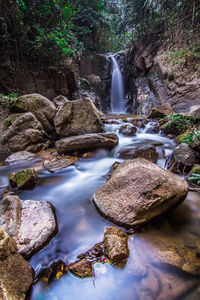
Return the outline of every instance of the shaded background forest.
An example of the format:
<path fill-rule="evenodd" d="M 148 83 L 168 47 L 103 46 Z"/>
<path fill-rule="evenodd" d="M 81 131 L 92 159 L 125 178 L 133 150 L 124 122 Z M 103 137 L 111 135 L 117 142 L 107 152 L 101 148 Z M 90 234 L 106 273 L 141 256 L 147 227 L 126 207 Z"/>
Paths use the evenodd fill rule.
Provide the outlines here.
<path fill-rule="evenodd" d="M 199 0 L 185 0 L 181 1 L 175 0 L 130 0 L 112 0 L 68 0 L 53 0 L 49 1 L 45 0 L 1 0 L 0 5 L 0 51 L 1 65 L 9 65 L 10 72 L 25 64 L 31 65 L 39 68 L 44 65 L 53 65 L 61 61 L 68 56 L 77 56 L 88 51 L 95 51 L 100 53 L 109 52 L 116 52 L 125 48 L 131 47 L 133 43 L 139 39 L 144 39 L 153 34 L 157 36 L 165 46 L 177 45 L 177 47 L 184 45 L 184 51 L 179 55 L 188 55 L 192 56 L 194 60 L 199 58 L 200 46 L 198 42 L 198 36 L 200 20 L 200 5 Z"/>

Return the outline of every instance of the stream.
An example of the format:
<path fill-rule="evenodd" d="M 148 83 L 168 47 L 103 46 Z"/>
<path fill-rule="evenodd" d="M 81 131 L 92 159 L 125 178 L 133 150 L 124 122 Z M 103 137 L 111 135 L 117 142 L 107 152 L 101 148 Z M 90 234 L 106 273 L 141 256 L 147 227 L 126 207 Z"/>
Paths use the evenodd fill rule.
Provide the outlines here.
<path fill-rule="evenodd" d="M 96 150 L 93 158 L 80 159 L 75 165 L 52 174 L 42 168 L 38 168 L 39 183 L 32 191 L 18 191 L 18 195 L 22 200 L 31 199 L 51 202 L 55 206 L 58 225 L 58 233 L 45 248 L 33 255 L 30 262 L 37 276 L 41 270 L 47 268 L 54 262 L 60 259 L 66 263 L 77 261 L 77 256 L 103 240 L 104 226 L 113 226 L 112 223 L 104 219 L 97 211 L 92 201 L 92 196 L 97 189 L 105 183 L 108 178 L 109 168 L 117 161 L 124 161 L 119 158 L 119 151 L 148 144 L 155 145 L 158 153 L 157 164 L 164 168 L 166 160 L 172 152 L 175 145 L 174 141 L 158 133 L 153 133 L 154 123 L 149 123 L 143 128 L 138 128 L 136 136 L 128 137 L 119 133 L 119 128 L 124 122 L 119 119 L 106 125 L 106 132 L 116 132 L 119 137 L 119 144 L 111 151 L 103 149 Z M 140 232 L 135 234 L 129 233 L 129 245 L 130 255 L 127 263 L 115 266 L 98 263 L 94 265 L 95 275 L 94 279 L 79 279 L 69 273 L 60 279 L 54 281 L 49 285 L 41 280 L 34 285 L 29 300 L 77 300 L 88 300 L 92 299 L 101 300 L 168 299 L 177 299 L 168 295 L 171 290 L 173 296 L 173 283 L 185 286 L 185 282 L 194 279 L 180 273 L 178 269 L 169 270 L 165 265 L 160 264 L 158 268 L 150 264 L 148 260 L 150 248 L 148 248 L 149 239 L 156 232 L 171 238 L 173 228 L 173 238 L 181 238 L 186 245 L 192 236 L 199 238 L 200 212 L 200 196 L 196 193 L 190 193 L 184 202 L 170 213 L 160 218 L 159 222 L 153 221 L 145 227 L 145 235 Z M 8 186 L 7 176 L 11 171 L 30 166 L 31 162 L 17 167 L 7 166 L 0 167 L 1 172 L 0 183 L 0 190 L 2 193 L 4 187 Z M 133 267 L 135 256 L 135 245 L 137 245 L 137 253 L 140 257 L 138 269 L 147 266 L 150 275 L 140 276 L 136 275 Z M 188 297 L 183 299 L 199 299 L 199 290 Z M 172 287 L 167 289 L 166 284 L 167 280 Z M 161 294 L 160 298 L 154 297 L 159 291 Z"/>

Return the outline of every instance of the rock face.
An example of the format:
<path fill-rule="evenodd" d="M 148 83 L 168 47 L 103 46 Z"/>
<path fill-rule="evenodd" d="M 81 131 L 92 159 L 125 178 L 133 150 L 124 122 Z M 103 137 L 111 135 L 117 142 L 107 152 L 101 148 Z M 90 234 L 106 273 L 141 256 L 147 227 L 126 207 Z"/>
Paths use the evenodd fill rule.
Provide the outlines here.
<path fill-rule="evenodd" d="M 57 225 L 55 219 L 52 205 L 50 203 L 30 200 L 21 201 L 18 196 L 7 195 L 3 199 L 0 205 L 0 224 L 8 234 L 9 234 L 15 239 L 17 246 L 18 252 L 24 256 L 29 257 L 35 252 L 39 250 L 44 247 L 55 234 L 57 229 Z"/>
<path fill-rule="evenodd" d="M 17 164 L 22 162 L 26 162 L 29 161 L 34 160 L 36 159 L 36 155 L 33 153 L 26 151 L 21 151 L 17 152 L 13 154 L 6 158 L 5 163 L 10 165 L 13 164 Z"/>
<path fill-rule="evenodd" d="M 62 139 L 56 142 L 56 148 L 59 154 L 66 153 L 72 151 L 79 150 L 92 149 L 99 148 L 103 148 L 103 147 L 112 149 L 113 148 L 117 145 L 118 141 L 118 136 L 114 133 L 105 133 L 100 134 L 87 134 L 79 136 L 74 136 L 67 138 Z"/>
<path fill-rule="evenodd" d="M 77 135 L 89 133 L 97 133 L 103 131 L 103 124 L 101 120 L 98 112 L 95 106 L 89 98 L 84 98 L 86 99 L 81 99 L 64 103 L 60 108 L 57 113 L 54 119 L 55 129 L 56 127 L 56 133 L 61 137 L 75 136 Z"/>
<path fill-rule="evenodd" d="M 159 167 L 156 165 L 144 159 L 138 159 L 126 161 L 118 166 L 113 172 L 111 177 L 106 184 L 99 189 L 93 196 L 93 200 L 99 211 L 107 218 L 117 224 L 127 227 L 137 227 L 147 222 L 154 217 L 160 215 L 165 211 L 177 205 L 185 199 L 188 191 L 188 187 L 187 183 L 176 175 Z"/>
<path fill-rule="evenodd" d="M 121 127 L 120 125 L 119 132 L 127 136 L 132 136 L 136 135 L 137 129 L 134 125 L 130 124 L 123 124 Z"/>
<path fill-rule="evenodd" d="M 190 107 L 189 115 L 192 116 L 194 116 L 199 117 L 200 115 L 200 105 L 194 105 Z"/>
<path fill-rule="evenodd" d="M 7 153 L 11 153 L 24 150 L 33 152 L 37 152 L 41 150 L 44 146 L 44 144 L 48 139 L 48 137 L 41 124 L 32 113 L 28 112 L 19 116 L 5 132 L 3 133 L 2 138 L 2 147 L 7 149 Z"/>
<path fill-rule="evenodd" d="M 61 95 L 57 96 L 57 97 L 53 99 L 53 103 L 57 109 L 62 105 L 65 103 L 71 101 L 69 100 L 64 96 Z"/>
<path fill-rule="evenodd" d="M 161 118 L 165 117 L 167 115 L 173 114 L 174 112 L 170 104 L 167 103 L 163 103 L 165 104 L 160 105 L 155 108 L 152 109 L 152 111 L 148 117 L 148 119 Z"/>
<path fill-rule="evenodd" d="M 82 278 L 86 278 L 93 277 L 94 275 L 93 267 L 92 263 L 86 260 L 86 259 L 82 259 L 78 261 L 69 265 L 68 268 L 68 270 L 76 276 Z"/>
<path fill-rule="evenodd" d="M 112 264 L 118 263 L 128 259 L 129 254 L 128 245 L 128 236 L 124 231 L 119 228 L 115 227 L 105 227 L 104 232 L 105 255 L 109 258 Z"/>
<path fill-rule="evenodd" d="M 26 294 L 31 287 L 33 283 L 34 277 L 33 270 L 29 264 L 21 255 L 17 253 L 17 248 L 15 240 L 11 237 L 0 227 L 0 299 L 18 300 L 22 300 L 26 298 Z"/>
<path fill-rule="evenodd" d="M 54 131 L 53 124 L 53 119 L 56 112 L 56 108 L 52 102 L 45 97 L 40 95 L 41 94 L 28 94 L 30 95 L 26 95 L 19 97 L 19 98 L 16 102 L 14 108 L 16 112 L 20 112 L 24 113 L 27 112 L 31 112 L 42 125 L 44 129 L 47 133 L 52 133 L 50 132 Z"/>
<path fill-rule="evenodd" d="M 35 187 L 37 183 L 38 177 L 37 179 L 37 175 L 34 169 L 32 168 L 28 168 L 30 169 L 21 170 L 15 173 L 15 172 L 12 173 L 8 176 L 11 187 L 15 188 L 16 187 L 19 189 L 31 189 Z"/>

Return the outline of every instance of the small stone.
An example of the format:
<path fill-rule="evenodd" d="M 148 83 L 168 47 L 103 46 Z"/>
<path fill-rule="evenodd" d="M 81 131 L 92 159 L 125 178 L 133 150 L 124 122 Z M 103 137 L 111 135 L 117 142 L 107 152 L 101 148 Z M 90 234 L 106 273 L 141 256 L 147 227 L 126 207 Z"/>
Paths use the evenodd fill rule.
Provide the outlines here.
<path fill-rule="evenodd" d="M 26 169 L 16 172 L 18 173 L 10 173 L 8 177 L 12 188 L 16 187 L 19 189 L 31 189 L 35 187 L 37 183 L 37 175 L 34 169 L 32 168 L 28 168 L 30 169 Z"/>
<path fill-rule="evenodd" d="M 27 151 L 21 151 L 17 152 L 7 157 L 7 160 L 6 158 L 5 163 L 10 165 L 13 164 L 24 162 L 30 161 L 36 159 L 36 158 L 35 154 Z"/>
<path fill-rule="evenodd" d="M 119 131 L 121 133 L 127 136 L 132 136 L 136 135 L 137 129 L 138 128 L 131 124 L 124 124 L 120 126 Z"/>
<path fill-rule="evenodd" d="M 119 228 L 115 227 L 105 227 L 104 232 L 105 255 L 109 258 L 112 264 L 119 263 L 124 261 L 128 259 L 129 254 L 128 245 L 128 236 L 124 231 Z"/>
<path fill-rule="evenodd" d="M 63 158 L 51 160 L 45 160 L 43 164 L 43 167 L 48 170 L 48 171 L 52 173 L 58 171 L 62 169 L 70 166 L 74 164 L 78 159 L 74 157 L 75 158 Z"/>
<path fill-rule="evenodd" d="M 71 264 L 67 266 L 69 271 L 75 275 L 76 276 L 82 278 L 87 278 L 94 277 L 94 272 L 92 263 L 86 260 L 86 259 L 82 259 L 78 261 Z"/>

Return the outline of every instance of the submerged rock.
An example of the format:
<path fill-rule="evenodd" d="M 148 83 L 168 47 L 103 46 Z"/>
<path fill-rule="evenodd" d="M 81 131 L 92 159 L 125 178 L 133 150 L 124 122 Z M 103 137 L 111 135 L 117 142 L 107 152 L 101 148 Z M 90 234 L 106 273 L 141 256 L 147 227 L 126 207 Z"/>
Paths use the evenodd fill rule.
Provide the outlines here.
<path fill-rule="evenodd" d="M 68 153 L 66 152 L 89 149 L 103 148 L 107 148 L 111 149 L 115 147 L 117 145 L 118 141 L 118 136 L 114 133 L 103 133 L 101 134 L 87 134 L 78 136 L 74 136 L 67 138 L 62 139 L 56 142 L 56 148 L 59 154 Z"/>
<path fill-rule="evenodd" d="M 165 103 L 163 104 L 158 106 L 152 109 L 152 111 L 150 114 L 147 118 L 150 119 L 162 118 L 166 116 L 174 113 L 174 112 L 170 104 L 169 103 Z"/>
<path fill-rule="evenodd" d="M 43 164 L 43 167 L 48 170 L 48 171 L 53 173 L 54 172 L 58 171 L 62 169 L 70 166 L 74 164 L 78 159 L 79 158 L 72 157 L 74 158 L 70 157 L 72 158 L 62 158 L 51 160 L 45 160 Z"/>
<path fill-rule="evenodd" d="M 127 136 L 132 136 L 136 135 L 137 129 L 138 128 L 131 124 L 124 124 L 120 126 L 119 131 L 121 133 Z"/>
<path fill-rule="evenodd" d="M 159 167 L 156 165 L 144 159 L 136 159 L 126 161 L 118 166 L 116 170 L 112 173 L 111 177 L 106 184 L 99 189 L 93 196 L 93 200 L 100 213 L 115 223 L 127 227 L 137 227 L 147 222 L 151 219 L 161 214 L 167 210 L 177 205 L 184 200 L 187 195 L 188 189 L 187 182 L 176 175 Z"/>
<path fill-rule="evenodd" d="M 18 252 L 24 256 L 29 257 L 35 252 L 43 248 L 50 240 L 55 234 L 57 230 L 57 226 L 55 218 L 53 206 L 50 203 L 32 200 L 27 200 L 23 201 L 17 196 L 10 195 L 6 195 L 3 199 L 0 205 L 0 226 L 2 226 L 6 232 L 12 236 L 15 240 L 17 244 Z"/>
<path fill-rule="evenodd" d="M 61 138 L 63 137 L 76 136 L 81 134 L 94 133 L 103 132 L 104 128 L 103 124 L 100 118 L 99 112 L 97 110 L 95 106 L 89 98 L 84 98 L 86 99 L 81 99 L 64 103 L 60 108 L 56 114 L 54 121 L 56 132 Z"/>
<path fill-rule="evenodd" d="M 105 254 L 110 260 L 112 264 L 118 263 L 127 260 L 128 256 L 129 256 L 128 243 L 128 236 L 124 231 L 119 228 L 115 227 L 105 227 L 104 232 L 104 238 Z"/>
<path fill-rule="evenodd" d="M 156 163 L 156 162 L 158 158 L 158 154 L 155 147 L 151 145 L 145 145 L 137 148 L 125 149 L 124 150 L 122 149 L 119 153 L 119 157 L 125 159 L 132 159 L 140 157 L 140 158 L 144 158 L 154 163 Z"/>
<path fill-rule="evenodd" d="M 6 158 L 5 163 L 10 165 L 12 164 L 16 164 L 24 162 L 31 161 L 36 159 L 36 155 L 33 153 L 26 151 L 21 151 L 17 152 L 11 155 Z"/>
<path fill-rule="evenodd" d="M 81 278 L 85 278 L 94 277 L 94 275 L 93 264 L 86 259 L 82 259 L 78 261 L 71 264 L 67 266 L 68 270 L 76 276 Z"/>
<path fill-rule="evenodd" d="M 33 168 L 29 168 L 29 169 L 20 170 L 20 171 L 9 174 L 8 177 L 11 187 L 15 188 L 16 187 L 19 189 L 31 189 L 35 187 L 37 183 L 38 178 L 36 173 L 34 169 Z"/>
<path fill-rule="evenodd" d="M 15 240 L 11 237 L 0 227 L 0 299 L 21 300 L 25 299 L 26 295 L 28 291 L 31 287 L 33 283 L 34 279 L 34 273 L 31 266 L 21 255 L 17 253 L 17 248 Z"/>

